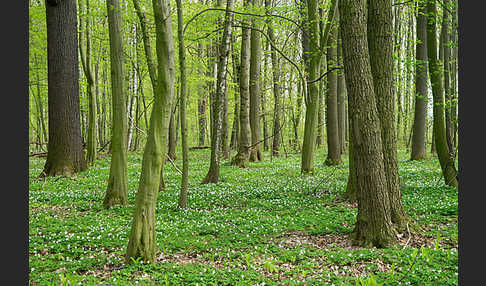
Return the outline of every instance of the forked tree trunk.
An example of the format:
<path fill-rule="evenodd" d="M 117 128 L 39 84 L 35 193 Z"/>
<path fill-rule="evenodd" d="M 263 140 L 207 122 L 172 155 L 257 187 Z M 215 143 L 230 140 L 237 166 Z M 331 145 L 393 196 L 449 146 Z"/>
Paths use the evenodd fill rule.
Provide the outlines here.
<path fill-rule="evenodd" d="M 351 134 L 356 175 L 358 210 L 356 225 L 353 233 L 355 243 L 367 247 L 385 247 L 391 244 L 395 239 L 391 218 L 383 158 L 380 122 L 374 92 L 370 61 L 368 56 L 367 30 L 365 0 L 340 0 L 339 7 L 342 29 L 344 67 L 348 94 Z"/>
<path fill-rule="evenodd" d="M 110 208 L 115 205 L 119 204 L 123 205 L 127 204 L 127 128 L 128 130 L 125 98 L 123 90 L 124 73 L 122 29 L 121 30 L 122 20 L 119 0 L 109 0 L 107 4 L 110 44 L 112 105 L 112 113 L 113 111 L 112 124 L 111 151 L 112 155 L 110 169 L 110 174 L 103 204 L 105 208 Z"/>
<path fill-rule="evenodd" d="M 308 84 L 308 95 L 305 100 L 306 106 L 306 110 L 304 128 L 304 135 L 302 148 L 301 167 L 301 173 L 312 173 L 314 170 L 314 146 L 316 139 L 316 131 L 318 115 L 317 115 L 319 104 L 318 100 L 319 96 L 319 84 L 317 80 L 320 75 L 320 70 L 321 56 L 318 45 L 319 39 L 318 10 L 318 3 L 313 0 L 308 1 L 309 43 L 309 53 L 308 70 L 309 76 L 307 84 Z M 331 3 L 331 9 L 328 13 L 325 31 L 321 35 L 320 42 L 323 43 L 327 42 L 331 24 L 333 20 L 337 6 L 337 1 L 333 0 Z M 305 48 L 304 53 L 308 51 Z"/>
<path fill-rule="evenodd" d="M 146 143 L 142 160 L 142 167 L 136 199 L 135 207 L 126 255 L 126 263 L 130 263 L 139 258 L 143 261 L 154 263 L 156 258 L 157 248 L 155 226 L 155 216 L 156 204 L 160 181 L 161 170 L 164 165 L 164 156 L 166 152 L 168 126 L 174 92 L 174 76 L 175 70 L 170 8 L 170 2 L 163 0 L 152 0 L 155 20 L 157 60 L 157 89 L 154 95 L 154 101 Z"/>
<path fill-rule="evenodd" d="M 78 48 L 76 20 L 76 1 L 72 0 L 57 1 L 49 0 L 46 4 L 48 75 L 48 131 L 49 137 L 47 158 L 41 176 L 73 175 L 75 173 L 86 170 L 87 166 L 82 148 L 82 140 L 80 130 L 80 108 L 78 79 L 79 75 L 77 46 Z"/>

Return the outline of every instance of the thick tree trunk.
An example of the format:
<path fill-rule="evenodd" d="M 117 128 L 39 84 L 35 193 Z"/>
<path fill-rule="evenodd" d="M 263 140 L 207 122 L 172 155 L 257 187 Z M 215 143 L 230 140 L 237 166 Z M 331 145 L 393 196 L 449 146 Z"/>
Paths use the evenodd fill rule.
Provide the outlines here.
<path fill-rule="evenodd" d="M 399 229 L 405 227 L 407 219 L 402 203 L 398 169 L 397 148 L 395 127 L 394 123 L 395 121 L 393 77 L 393 43 L 392 4 L 392 0 L 375 0 L 368 3 L 368 41 L 371 69 L 373 77 L 374 90 L 377 104 L 378 113 L 380 120 L 384 168 L 386 177 L 388 196 L 390 200 L 391 220 Z"/>
<path fill-rule="evenodd" d="M 355 243 L 368 247 L 386 247 L 395 241 L 394 233 L 391 220 L 389 201 L 383 157 L 380 121 L 374 92 L 370 61 L 368 56 L 367 30 L 365 0 L 340 0 L 339 7 L 342 29 L 344 66 L 348 95 L 351 133 L 356 176 L 358 210 L 356 226 L 354 232 Z"/>
<path fill-rule="evenodd" d="M 411 160 L 421 160 L 426 159 L 426 144 L 427 104 L 428 99 L 427 90 L 428 90 L 427 83 L 428 76 L 427 71 L 427 48 L 426 44 L 427 24 L 426 13 L 427 11 L 424 3 L 419 3 L 416 32 L 417 36 L 416 51 L 415 89 L 415 105 L 413 129 L 411 155 Z"/>
<path fill-rule="evenodd" d="M 49 135 L 47 159 L 41 176 L 73 175 L 73 174 L 87 169 L 87 165 L 82 148 L 82 140 L 80 130 L 80 109 L 78 80 L 79 76 L 77 47 L 76 6 L 76 1 L 72 0 L 46 1 L 48 76 L 48 131 Z"/>
<path fill-rule="evenodd" d="M 113 115 L 112 121 L 111 153 L 112 153 L 109 178 L 103 204 L 105 208 L 110 208 L 115 205 L 119 204 L 123 205 L 127 204 L 127 127 L 127 117 L 123 83 L 124 79 L 124 61 L 122 31 L 121 27 L 122 23 L 119 0 L 108 0 L 107 5 L 109 29 L 110 47 L 112 106 Z"/>
<path fill-rule="evenodd" d="M 327 166 L 342 164 L 341 155 L 341 151 L 339 134 L 338 107 L 337 91 L 338 85 L 337 70 L 330 71 L 338 65 L 337 49 L 338 31 L 337 26 L 334 26 L 330 32 L 327 44 L 327 69 L 329 72 L 327 76 L 326 110 L 326 132 L 328 151 L 327 158 L 325 162 Z M 338 16 L 336 16 L 336 20 L 339 20 Z"/>
<path fill-rule="evenodd" d="M 221 141 L 221 136 L 224 98 L 226 87 L 226 69 L 230 45 L 229 41 L 231 37 L 233 14 L 228 11 L 233 10 L 234 4 L 234 0 L 227 0 L 225 18 L 224 28 L 220 46 L 218 53 L 217 78 L 215 100 L 213 108 L 214 120 L 211 136 L 211 157 L 210 166 L 207 174 L 202 183 L 217 183 L 219 180 L 220 162 L 219 153 Z"/>
<path fill-rule="evenodd" d="M 249 164 L 251 137 L 251 131 L 249 119 L 250 116 L 249 111 L 250 87 L 250 38 L 251 32 L 249 28 L 242 28 L 241 55 L 241 60 L 239 80 L 240 94 L 240 120 L 238 152 L 231 162 L 232 165 L 235 165 L 241 168 L 247 168 Z M 249 5 L 248 0 L 243 3 L 245 7 Z M 247 26 L 247 22 L 243 22 L 242 25 Z"/>
<path fill-rule="evenodd" d="M 158 0 L 152 0 L 155 20 L 157 61 L 157 89 L 154 95 L 154 101 L 146 143 L 142 160 L 142 169 L 136 199 L 135 207 L 126 255 L 126 262 L 131 263 L 137 258 L 154 264 L 157 250 L 155 226 L 155 210 L 160 180 L 161 170 L 164 165 L 164 157 L 166 151 L 168 126 L 174 92 L 174 74 L 175 70 L 170 9 L 170 1 Z"/>
<path fill-rule="evenodd" d="M 437 48 L 436 25 L 437 14 L 436 7 L 436 2 L 433 0 L 427 0 L 427 12 L 428 17 L 427 26 L 427 43 L 428 65 L 432 87 L 433 99 L 433 109 L 434 125 L 433 129 L 435 146 L 446 185 L 457 187 L 458 183 L 457 176 L 457 171 L 454 164 L 454 159 L 449 152 L 447 144 L 445 125 L 444 104 L 444 94 L 441 76 L 442 71 L 440 63 L 437 59 Z"/>

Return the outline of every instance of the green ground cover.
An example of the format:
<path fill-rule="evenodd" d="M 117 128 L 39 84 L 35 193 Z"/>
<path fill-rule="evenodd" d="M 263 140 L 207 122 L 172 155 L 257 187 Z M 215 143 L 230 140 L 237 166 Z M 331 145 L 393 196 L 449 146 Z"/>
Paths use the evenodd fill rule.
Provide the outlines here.
<path fill-rule="evenodd" d="M 124 259 L 141 167 L 142 151 L 129 153 L 128 177 L 129 205 L 108 210 L 103 209 L 102 203 L 109 173 L 110 156 L 98 159 L 96 166 L 71 178 L 61 177 L 36 179 L 46 159 L 30 157 L 29 168 L 29 278 L 31 285 L 146 285 L 434 285 L 458 285 L 457 225 L 458 209 L 457 189 L 445 186 L 440 175 L 440 167 L 437 158 L 420 162 L 408 161 L 409 155 L 399 151 L 399 169 L 403 182 L 402 194 L 404 207 L 411 220 L 409 227 L 410 232 L 400 236 L 398 244 L 386 249 L 365 249 L 352 246 L 348 237 L 353 228 L 357 211 L 356 206 L 344 201 L 341 196 L 345 189 L 348 171 L 346 155 L 342 166 L 328 167 L 322 164 L 326 154 L 321 149 L 317 153 L 317 173 L 313 176 L 300 176 L 300 154 L 291 154 L 270 160 L 270 155 L 265 152 L 265 162 L 250 164 L 250 169 L 240 169 L 223 162 L 221 169 L 221 183 L 214 185 L 200 185 L 209 167 L 209 150 L 190 151 L 189 210 L 178 210 L 177 205 L 180 181 L 180 175 L 169 162 L 165 166 L 166 190 L 158 194 L 156 231 L 160 254 L 155 265 L 138 262 L 128 265 Z M 176 165 L 182 166 L 180 153 Z"/>

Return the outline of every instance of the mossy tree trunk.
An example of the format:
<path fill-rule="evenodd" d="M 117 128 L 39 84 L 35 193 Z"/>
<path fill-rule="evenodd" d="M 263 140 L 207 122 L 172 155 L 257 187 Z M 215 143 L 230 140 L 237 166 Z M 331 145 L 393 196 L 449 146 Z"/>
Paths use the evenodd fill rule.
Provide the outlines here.
<path fill-rule="evenodd" d="M 368 55 L 367 30 L 365 0 L 340 0 L 339 7 L 342 29 L 344 66 L 348 96 L 352 145 L 356 174 L 358 210 L 356 226 L 353 232 L 355 243 L 367 247 L 386 247 L 396 240 L 392 226 L 383 155 L 380 121 L 373 85 L 373 79 L 369 57 L 364 55 Z"/>
<path fill-rule="evenodd" d="M 152 0 L 155 20 L 157 63 L 157 89 L 154 95 L 154 101 L 146 143 L 142 160 L 142 167 L 136 199 L 135 207 L 126 255 L 126 262 L 130 263 L 139 258 L 143 261 L 154 263 L 157 251 L 155 225 L 155 210 L 160 181 L 161 171 L 164 165 L 163 157 L 166 153 L 168 126 L 174 92 L 174 76 L 175 72 L 174 53 L 172 34 L 172 25 L 170 11 L 170 2 L 165 0 Z"/>
<path fill-rule="evenodd" d="M 76 21 L 76 1 L 72 0 L 55 1 L 49 0 L 46 4 L 47 48 L 48 76 L 48 155 L 41 176 L 73 175 L 73 174 L 87 169 L 87 165 L 82 148 L 82 140 L 80 128 L 80 117 L 78 53 L 77 49 L 78 45 Z"/>
<path fill-rule="evenodd" d="M 313 173 L 314 169 L 314 149 L 316 138 L 319 103 L 319 82 L 315 80 L 318 79 L 320 71 L 320 60 L 321 56 L 317 45 L 319 41 L 318 3 L 314 0 L 307 0 L 308 38 L 308 43 L 309 47 L 308 52 L 308 74 L 308 96 L 305 101 L 306 105 L 305 121 L 304 126 L 304 133 L 302 149 L 301 166 L 301 173 Z"/>
<path fill-rule="evenodd" d="M 108 0 L 107 5 L 110 44 L 112 104 L 112 126 L 111 149 L 112 155 L 107 189 L 106 190 L 103 204 L 105 208 L 110 208 L 115 205 L 119 204 L 123 205 L 127 204 L 127 128 L 128 130 L 125 97 L 123 90 L 124 73 L 122 29 L 121 30 L 122 20 L 119 0 Z"/>
<path fill-rule="evenodd" d="M 444 179 L 446 185 L 458 187 L 457 172 L 454 163 L 454 159 L 448 148 L 445 128 L 444 97 L 444 92 L 442 84 L 442 68 L 437 56 L 437 38 L 436 33 L 437 17 L 436 2 L 433 0 L 427 0 L 427 12 L 428 17 L 427 26 L 427 48 L 429 73 L 432 86 L 433 102 L 433 117 L 434 119 L 433 132 L 435 147 L 442 171 Z"/>

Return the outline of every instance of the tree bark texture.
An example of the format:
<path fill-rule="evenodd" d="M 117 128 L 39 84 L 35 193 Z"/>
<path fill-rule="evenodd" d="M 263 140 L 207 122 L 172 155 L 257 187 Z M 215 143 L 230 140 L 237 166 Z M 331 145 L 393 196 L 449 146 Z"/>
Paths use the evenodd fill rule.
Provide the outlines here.
<path fill-rule="evenodd" d="M 422 160 L 427 158 L 426 144 L 427 104 L 428 99 L 427 90 L 427 81 L 428 77 L 427 68 L 427 48 L 426 44 L 427 40 L 427 25 L 426 12 L 427 12 L 425 4 L 419 2 L 419 6 L 416 23 L 416 33 L 417 37 L 416 50 L 415 88 L 415 102 L 414 117 L 412 141 L 411 152 L 411 160 Z"/>
<path fill-rule="evenodd" d="M 157 89 L 154 95 L 154 101 L 146 143 L 142 160 L 142 167 L 136 199 L 135 207 L 126 255 L 126 262 L 130 263 L 134 260 L 139 258 L 143 261 L 154 263 L 157 251 L 155 225 L 155 210 L 160 181 L 161 171 L 164 165 L 164 157 L 166 153 L 168 126 L 174 92 L 174 75 L 175 71 L 173 42 L 172 35 L 172 25 L 170 11 L 170 2 L 165 0 L 152 0 L 155 20 L 157 64 Z"/>
<path fill-rule="evenodd" d="M 356 178 L 358 209 L 357 220 L 354 232 L 354 238 L 356 244 L 368 247 L 372 246 L 383 247 L 390 245 L 396 239 L 393 231 L 383 157 L 380 121 L 373 86 L 373 79 L 369 57 L 362 55 L 368 55 L 367 30 L 365 0 L 341 0 L 339 4 L 342 32 L 344 66 L 348 96 L 352 144 L 356 174 Z"/>
<path fill-rule="evenodd" d="M 109 0 L 107 4 L 110 44 L 111 79 L 112 101 L 112 126 L 111 149 L 112 155 L 110 169 L 110 174 L 103 204 L 105 208 L 110 208 L 115 205 L 119 204 L 123 205 L 127 204 L 127 128 L 128 130 L 126 106 L 124 91 L 124 61 L 122 31 L 121 27 L 122 23 L 119 0 Z"/>
<path fill-rule="evenodd" d="M 50 0 L 46 4 L 48 83 L 48 131 L 49 135 L 48 148 L 48 153 L 42 176 L 72 175 L 87 169 L 87 165 L 82 148 L 82 140 L 80 130 L 80 116 L 78 55 L 77 50 L 78 45 L 76 19 L 76 1 L 71 0 L 58 1 L 57 5 L 52 5 Z"/>
<path fill-rule="evenodd" d="M 215 100 L 213 108 L 214 117 L 214 121 L 211 134 L 211 156 L 210 166 L 207 174 L 202 183 L 216 183 L 219 181 L 220 167 L 220 160 L 218 152 L 220 150 L 223 113 L 223 109 L 226 84 L 226 69 L 230 45 L 229 41 L 231 36 L 233 13 L 228 12 L 233 10 L 234 6 L 234 0 L 227 0 L 225 18 L 224 28 L 218 53 L 217 76 Z"/>
<path fill-rule="evenodd" d="M 442 72 L 442 68 L 437 56 L 437 48 L 436 23 L 437 17 L 436 2 L 433 0 L 427 0 L 427 12 L 428 17 L 427 26 L 427 48 L 429 73 L 432 86 L 433 100 L 433 116 L 434 120 L 433 131 L 435 144 L 435 148 L 437 153 L 445 182 L 446 185 L 458 187 L 457 172 L 454 163 L 454 159 L 448 148 L 445 128 L 444 97 L 444 93 L 441 76 Z"/>
<path fill-rule="evenodd" d="M 392 0 L 376 0 L 368 2 L 368 43 L 373 83 L 381 129 L 382 146 L 384 161 L 384 167 L 387 185 L 386 187 L 390 201 L 391 217 L 392 222 L 399 228 L 405 227 L 407 219 L 402 203 L 398 169 L 397 148 L 395 126 L 395 115 L 394 104 L 395 100 L 393 84 L 393 29 Z"/>

